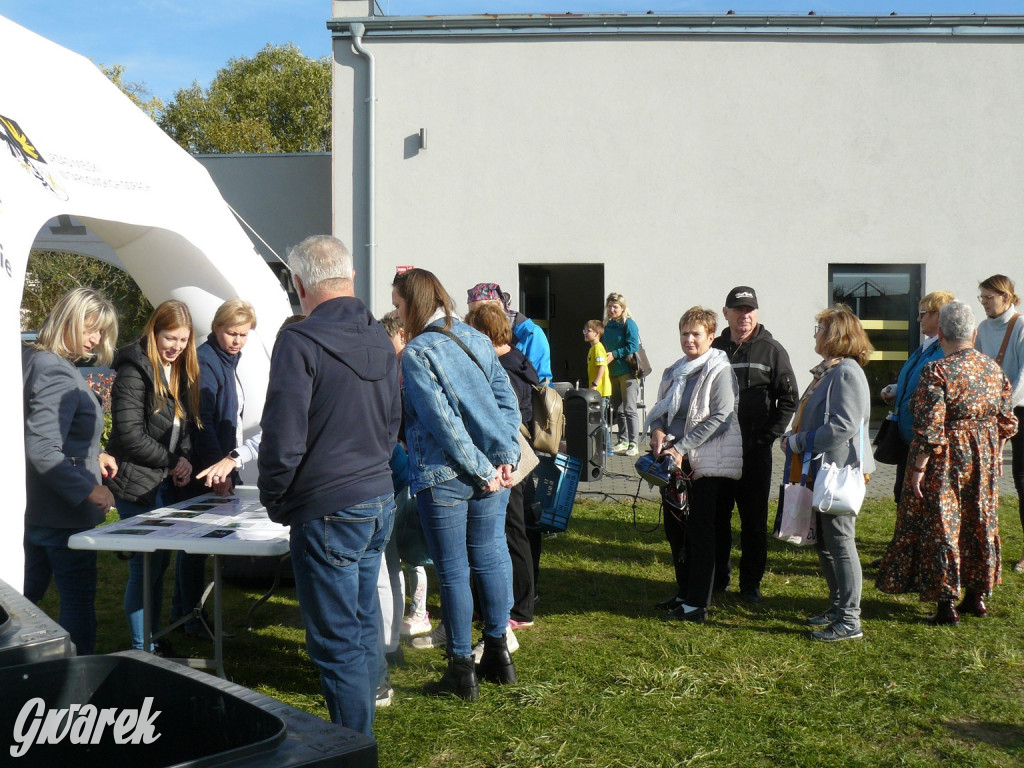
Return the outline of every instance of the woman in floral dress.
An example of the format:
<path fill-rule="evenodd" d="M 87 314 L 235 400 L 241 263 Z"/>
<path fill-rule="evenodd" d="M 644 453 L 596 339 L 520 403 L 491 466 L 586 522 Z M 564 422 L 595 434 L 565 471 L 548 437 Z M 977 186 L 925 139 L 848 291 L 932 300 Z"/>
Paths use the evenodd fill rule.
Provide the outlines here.
<path fill-rule="evenodd" d="M 971 308 L 962 302 L 953 302 L 941 308 L 939 315 L 939 339 L 946 357 L 925 366 L 910 408 L 914 417 L 914 434 L 894 536 L 882 561 L 876 586 L 885 593 L 919 592 L 923 601 L 937 601 L 937 612 L 928 619 L 937 624 L 958 624 L 961 612 L 981 616 L 988 614 L 983 600 L 1000 581 L 1000 541 L 998 531 L 998 486 L 1003 444 L 1018 428 L 1011 406 L 1012 388 L 995 361 L 974 349 L 975 323 Z M 965 599 L 953 606 L 963 589 Z"/>

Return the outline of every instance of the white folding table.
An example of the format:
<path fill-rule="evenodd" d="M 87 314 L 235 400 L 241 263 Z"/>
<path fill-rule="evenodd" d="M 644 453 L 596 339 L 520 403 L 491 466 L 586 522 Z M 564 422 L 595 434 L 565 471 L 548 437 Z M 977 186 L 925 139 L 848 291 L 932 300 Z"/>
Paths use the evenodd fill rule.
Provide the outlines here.
<path fill-rule="evenodd" d="M 211 555 L 213 559 L 214 635 L 214 659 L 186 659 L 189 666 L 215 669 L 220 677 L 225 678 L 223 663 L 223 623 L 221 555 L 282 556 L 289 552 L 289 529 L 270 521 L 254 486 L 239 486 L 231 497 L 222 498 L 212 493 L 73 535 L 68 542 L 72 549 L 140 552 L 144 559 L 143 648 L 152 652 L 154 639 L 151 632 L 151 556 L 158 550 L 181 551 L 190 554 Z"/>

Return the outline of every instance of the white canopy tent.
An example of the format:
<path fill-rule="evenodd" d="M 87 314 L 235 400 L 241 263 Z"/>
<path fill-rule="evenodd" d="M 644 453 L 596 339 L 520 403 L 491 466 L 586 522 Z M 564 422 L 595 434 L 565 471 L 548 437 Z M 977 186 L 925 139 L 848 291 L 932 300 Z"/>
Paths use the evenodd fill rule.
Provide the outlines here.
<path fill-rule="evenodd" d="M 0 84 L 0 358 L 20 371 L 20 306 L 29 252 L 35 247 L 83 252 L 125 267 L 154 305 L 171 297 L 188 303 L 196 323 L 198 340 L 204 339 L 217 307 L 227 298 L 242 297 L 255 306 L 259 322 L 239 366 L 247 401 L 246 433 L 257 428 L 269 369 L 269 358 L 276 331 L 291 311 L 285 293 L 236 220 L 204 168 L 177 145 L 88 60 L 0 17 L 0 69 L 6 73 Z M 0 378 L 0 434 L 7 435 L 2 452 L 14 492 L 0 527 L 0 579 L 20 589 L 23 581 L 22 531 L 25 497 L 22 387 L 20 374 Z"/>

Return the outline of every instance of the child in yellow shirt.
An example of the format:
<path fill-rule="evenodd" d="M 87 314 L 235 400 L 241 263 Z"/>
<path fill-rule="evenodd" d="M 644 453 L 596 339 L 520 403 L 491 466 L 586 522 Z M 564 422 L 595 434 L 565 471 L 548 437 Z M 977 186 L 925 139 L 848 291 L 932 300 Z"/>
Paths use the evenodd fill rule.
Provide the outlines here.
<path fill-rule="evenodd" d="M 583 331 L 585 340 L 591 345 L 588 355 L 588 387 L 597 391 L 604 398 L 610 398 L 612 391 L 605 349 L 601 341 L 604 329 L 603 323 L 599 320 L 591 320 L 586 323 Z"/>

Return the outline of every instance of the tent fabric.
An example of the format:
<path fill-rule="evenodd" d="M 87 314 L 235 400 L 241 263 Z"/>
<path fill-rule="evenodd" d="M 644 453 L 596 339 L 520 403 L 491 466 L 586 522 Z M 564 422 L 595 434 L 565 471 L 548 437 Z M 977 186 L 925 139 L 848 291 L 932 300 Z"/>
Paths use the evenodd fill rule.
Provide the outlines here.
<path fill-rule="evenodd" d="M 239 368 L 247 400 L 245 431 L 257 428 L 269 369 L 269 359 L 276 332 L 291 311 L 282 287 L 233 216 L 206 170 L 166 135 L 88 60 L 0 16 L 0 68 L 6 74 L 0 83 L 0 360 L 20 360 L 20 307 L 29 252 L 37 240 L 48 249 L 59 248 L 63 223 L 80 224 L 106 244 L 94 242 L 95 255 L 125 267 L 154 305 L 173 297 L 189 304 L 199 340 L 205 337 L 217 307 L 226 299 L 239 297 L 253 303 L 259 319 Z M 12 511 L 24 510 L 23 410 L 20 375 L 0 378 L 0 434 L 13 436 L 3 450 L 10 476 L 15 478 Z M 23 581 L 22 514 L 7 514 L 0 539 L 0 579 L 20 589 Z"/>

